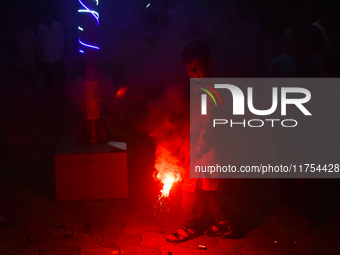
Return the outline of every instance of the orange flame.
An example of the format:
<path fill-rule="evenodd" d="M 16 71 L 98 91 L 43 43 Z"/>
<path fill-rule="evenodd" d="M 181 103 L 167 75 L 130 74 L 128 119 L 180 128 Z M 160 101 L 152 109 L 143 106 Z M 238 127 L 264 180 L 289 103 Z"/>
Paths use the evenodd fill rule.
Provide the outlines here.
<path fill-rule="evenodd" d="M 123 86 L 119 88 L 115 96 L 115 98 L 121 98 L 125 95 L 127 91 L 127 87 Z"/>

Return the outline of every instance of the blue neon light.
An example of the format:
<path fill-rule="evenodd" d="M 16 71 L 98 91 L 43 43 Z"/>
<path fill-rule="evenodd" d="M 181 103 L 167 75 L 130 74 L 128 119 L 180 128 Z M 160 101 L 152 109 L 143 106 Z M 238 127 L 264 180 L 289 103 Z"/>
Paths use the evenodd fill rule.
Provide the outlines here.
<path fill-rule="evenodd" d="M 99 50 L 100 48 L 98 46 L 87 44 L 81 41 L 81 39 L 79 36 L 79 43 L 84 46 L 95 49 Z"/>
<path fill-rule="evenodd" d="M 96 19 L 99 20 L 99 13 L 95 11 L 82 9 L 79 9 L 78 12 L 81 13 L 90 13 L 95 16 Z"/>
<path fill-rule="evenodd" d="M 87 12 L 92 14 L 96 20 L 97 21 L 97 25 L 99 25 L 99 16 L 98 12 L 91 10 L 80 0 L 78 0 L 81 5 L 86 9 L 84 10 L 78 10 L 78 12 Z M 96 1 L 96 2 L 98 6 L 99 1 Z"/>
<path fill-rule="evenodd" d="M 97 22 L 97 27 L 99 24 L 99 13 L 96 11 L 92 10 L 83 3 L 84 0 L 78 0 L 78 1 L 84 9 L 80 9 L 79 8 L 78 13 L 89 13 L 95 18 Z M 98 46 L 85 43 L 81 40 L 81 37 L 79 37 L 79 43 L 83 46 L 94 49 L 98 50 L 100 49 Z M 83 31 L 84 31 L 84 28 L 80 26 L 78 26 L 78 30 Z M 83 54 L 84 54 L 84 49 L 79 49 L 79 52 Z M 99 5 L 99 0 L 94 0 L 97 6 Z"/>

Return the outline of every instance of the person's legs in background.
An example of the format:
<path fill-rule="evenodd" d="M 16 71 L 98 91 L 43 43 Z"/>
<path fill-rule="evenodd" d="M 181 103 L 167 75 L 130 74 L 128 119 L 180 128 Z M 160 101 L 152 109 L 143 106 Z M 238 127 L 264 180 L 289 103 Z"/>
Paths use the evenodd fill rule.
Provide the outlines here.
<path fill-rule="evenodd" d="M 43 66 L 45 78 L 45 83 L 46 97 L 48 102 L 53 102 L 54 97 L 54 86 L 55 88 L 54 82 L 54 78 L 53 80 L 54 74 L 54 64 L 48 63 L 43 63 Z"/>
<path fill-rule="evenodd" d="M 297 203 L 296 207 L 300 218 L 301 224 L 306 227 L 309 227 L 313 225 L 313 222 L 309 209 L 313 184 L 313 179 L 296 179 L 296 189 Z"/>
<path fill-rule="evenodd" d="M 65 78 L 65 72 L 64 61 L 65 60 L 61 59 L 57 61 L 56 61 L 54 65 L 55 65 L 56 83 L 56 90 L 55 92 L 57 97 L 61 99 L 61 100 L 65 98 L 65 92 L 64 88 Z"/>

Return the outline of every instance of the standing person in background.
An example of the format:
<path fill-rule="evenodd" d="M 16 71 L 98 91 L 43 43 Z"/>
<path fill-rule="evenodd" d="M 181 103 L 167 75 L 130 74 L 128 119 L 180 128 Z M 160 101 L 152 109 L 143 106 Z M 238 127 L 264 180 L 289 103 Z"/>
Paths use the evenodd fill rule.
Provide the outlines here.
<path fill-rule="evenodd" d="M 279 78 L 287 77 L 291 78 L 296 77 L 320 77 L 321 73 L 319 64 L 315 56 L 323 47 L 324 43 L 323 37 L 320 31 L 315 26 L 309 25 L 301 28 L 296 31 L 292 34 L 292 38 L 290 48 L 289 46 L 288 52 L 275 57 L 269 65 L 267 75 L 268 73 L 268 77 Z"/>
<path fill-rule="evenodd" d="M 310 25 L 312 25 L 316 27 L 320 30 L 324 38 L 325 44 L 322 50 L 317 54 L 317 58 L 320 64 L 321 69 L 321 73 L 323 77 L 340 77 L 340 13 L 340 2 L 337 0 L 325 0 L 323 3 L 323 7 L 322 9 L 323 13 L 323 17 Z"/>
<path fill-rule="evenodd" d="M 62 25 L 54 20 L 52 13 L 48 13 L 44 15 L 43 23 L 39 25 L 38 31 L 39 43 L 45 76 L 45 81 L 47 92 L 48 90 L 49 103 L 51 103 L 57 98 L 63 96 L 64 92 L 63 86 L 64 72 L 64 65 L 63 61 L 64 53 L 64 33 Z"/>
<path fill-rule="evenodd" d="M 321 76 L 320 66 L 315 56 L 324 46 L 324 39 L 320 30 L 316 27 L 312 25 L 308 25 L 296 30 L 292 35 L 292 39 L 290 48 L 287 54 L 285 53 L 274 58 L 271 62 L 268 69 L 268 76 L 275 78 L 316 78 Z M 295 209 L 300 217 L 300 221 L 303 226 L 309 227 L 313 225 L 313 220 L 309 211 L 310 202 L 313 185 L 313 179 L 308 179 L 302 178 L 300 179 L 279 179 L 280 198 L 283 206 L 288 209 Z M 288 139 L 282 140 L 278 135 L 275 141 L 277 152 L 280 158 L 280 162 L 290 163 L 296 157 L 303 161 L 305 157 L 304 152 L 306 151 L 303 146 L 307 146 L 312 139 L 307 132 L 299 134 L 297 145 L 301 144 L 302 148 L 299 154 L 294 153 L 291 147 L 293 142 Z M 292 130 L 286 130 L 279 133 L 285 135 L 285 137 L 290 138 L 294 137 L 296 139 Z"/>

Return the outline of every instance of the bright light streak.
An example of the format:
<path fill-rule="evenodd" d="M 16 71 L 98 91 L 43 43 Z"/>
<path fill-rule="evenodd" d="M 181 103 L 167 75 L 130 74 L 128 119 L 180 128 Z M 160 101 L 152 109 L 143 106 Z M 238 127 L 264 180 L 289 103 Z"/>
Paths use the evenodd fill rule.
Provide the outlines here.
<path fill-rule="evenodd" d="M 150 3 L 148 3 L 146 7 L 147 8 L 152 4 Z"/>
<path fill-rule="evenodd" d="M 93 15 L 97 22 L 97 25 L 99 25 L 99 13 L 95 11 L 90 10 L 81 0 L 78 0 L 81 5 L 85 8 L 85 10 L 81 9 L 77 11 L 80 12 L 84 12 L 91 13 Z"/>
<path fill-rule="evenodd" d="M 83 50 L 79 50 L 80 53 L 84 54 L 84 51 Z"/>
<path fill-rule="evenodd" d="M 78 29 L 81 31 L 85 30 L 81 27 L 79 26 L 78 26 Z"/>
<path fill-rule="evenodd" d="M 97 7 L 99 3 L 99 0 L 95 0 L 96 2 Z"/>
<path fill-rule="evenodd" d="M 80 36 L 79 38 L 79 43 L 84 46 L 95 49 L 99 50 L 100 48 L 97 46 L 92 45 L 84 43 L 83 41 L 82 43 Z"/>
<path fill-rule="evenodd" d="M 99 20 L 99 13 L 95 11 L 82 9 L 79 9 L 78 12 L 81 13 L 90 13 L 95 16 L 96 19 Z"/>
<path fill-rule="evenodd" d="M 169 174 L 168 174 L 164 180 L 162 181 L 164 185 L 163 184 L 163 189 L 161 191 L 163 197 L 168 197 L 173 183 L 175 180 L 174 176 Z"/>

